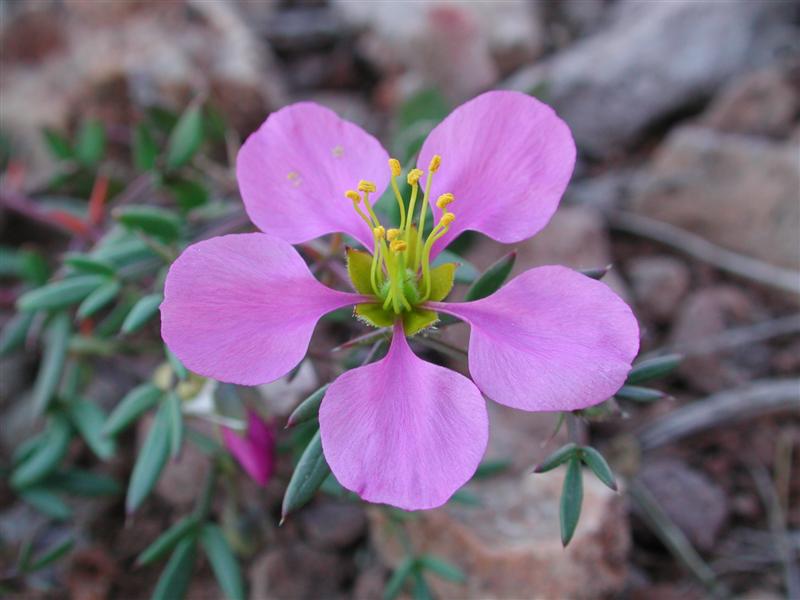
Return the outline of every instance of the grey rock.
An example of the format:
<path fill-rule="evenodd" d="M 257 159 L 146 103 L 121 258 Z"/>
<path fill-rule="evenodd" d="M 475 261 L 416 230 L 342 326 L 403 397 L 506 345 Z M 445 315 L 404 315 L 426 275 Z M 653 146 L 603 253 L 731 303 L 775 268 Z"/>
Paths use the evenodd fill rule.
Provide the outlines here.
<path fill-rule="evenodd" d="M 342 549 L 351 546 L 361 538 L 366 532 L 366 517 L 362 505 L 349 502 L 342 502 L 325 499 L 320 499 L 316 503 L 302 511 L 299 515 L 301 529 L 310 543 L 314 546 L 321 549 Z"/>
<path fill-rule="evenodd" d="M 666 322 L 670 320 L 689 288 L 690 274 L 687 266 L 679 260 L 669 256 L 647 256 L 633 259 L 627 264 L 627 271 L 637 304 L 644 313 L 657 321 Z"/>

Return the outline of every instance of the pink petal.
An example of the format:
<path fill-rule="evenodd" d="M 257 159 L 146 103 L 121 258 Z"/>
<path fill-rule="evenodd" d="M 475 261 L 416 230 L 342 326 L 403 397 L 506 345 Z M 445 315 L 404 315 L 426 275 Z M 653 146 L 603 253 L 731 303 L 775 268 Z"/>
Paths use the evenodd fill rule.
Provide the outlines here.
<path fill-rule="evenodd" d="M 465 376 L 418 359 L 411 350 L 400 326 L 396 326 L 389 352 L 381 361 L 346 372 L 331 384 L 322 402 L 319 417 L 324 454 L 338 482 L 368 501 L 389 504 L 407 510 L 430 509 L 444 504 L 454 492 L 472 477 L 485 451 L 488 437 L 488 420 L 485 402 L 477 388 Z"/>
<path fill-rule="evenodd" d="M 527 271 L 487 298 L 467 303 L 429 303 L 436 309 L 451 313 L 470 323 L 469 366 L 472 377 L 483 393 L 496 402 L 527 411 L 562 411 L 586 408 L 608 399 L 623 385 L 639 347 L 639 331 L 637 322 L 629 307 L 604 284 L 561 266 L 545 266 Z"/>
<path fill-rule="evenodd" d="M 222 426 L 222 435 L 225 445 L 242 467 L 255 482 L 262 486 L 267 484 L 274 470 L 274 459 L 275 443 L 274 436 L 269 427 L 255 411 L 248 410 L 248 429 L 244 438 L 231 429 Z"/>
<path fill-rule="evenodd" d="M 417 166 L 425 171 L 434 153 L 442 156 L 442 163 L 432 182 L 432 199 L 446 192 L 455 194 L 455 202 L 448 208 L 457 216 L 448 233 L 434 245 L 435 254 L 464 230 L 477 230 L 502 243 L 515 243 L 533 236 L 547 224 L 557 207 L 573 171 L 576 150 L 570 129 L 551 108 L 533 97 L 514 91 L 491 91 L 483 94 L 457 108 L 430 133 L 421 150 Z M 441 211 L 434 207 L 437 221 Z"/>
<path fill-rule="evenodd" d="M 372 236 L 369 228 L 353 209 L 351 201 L 343 196 L 347 190 L 356 188 L 361 179 L 376 183 L 377 192 L 371 196 L 376 201 L 389 182 L 388 155 L 379 142 L 355 124 L 341 119 L 331 110 L 310 102 L 304 102 L 291 105 L 271 114 L 261 127 L 246 140 L 237 157 L 237 178 L 247 212 L 252 222 L 263 231 L 279 237 L 293 244 L 302 242 L 333 232 L 346 232 L 372 249 Z"/>
<path fill-rule="evenodd" d="M 256 233 L 217 237 L 189 246 L 171 266 L 165 284 L 165 298 L 161 306 L 162 336 L 168 346 L 191 371 L 219 380 L 244 385 L 256 385 L 272 381 L 286 374 L 304 357 L 317 320 L 325 313 L 361 301 L 361 296 L 329 289 L 314 279 L 303 260 L 290 244 L 271 235 Z"/>

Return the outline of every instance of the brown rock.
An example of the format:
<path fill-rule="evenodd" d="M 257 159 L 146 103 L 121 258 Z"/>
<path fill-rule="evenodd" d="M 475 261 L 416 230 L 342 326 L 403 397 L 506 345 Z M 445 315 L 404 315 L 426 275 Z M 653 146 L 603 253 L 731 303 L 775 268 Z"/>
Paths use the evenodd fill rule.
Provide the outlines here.
<path fill-rule="evenodd" d="M 661 322 L 669 321 L 689 288 L 690 278 L 689 270 L 683 262 L 669 256 L 647 256 L 631 260 L 627 266 L 627 271 L 638 306 L 644 313 Z"/>
<path fill-rule="evenodd" d="M 311 545 L 321 549 L 340 549 L 349 547 L 359 540 L 366 532 L 366 519 L 363 506 L 352 502 L 335 501 L 325 498 L 321 498 L 314 504 L 299 513 L 300 527 Z"/>
<path fill-rule="evenodd" d="M 682 127 L 673 132 L 659 150 L 651 167 L 649 176 L 631 200 L 633 210 L 688 230 L 724 247 L 779 266 L 800 269 L 797 234 L 800 229 L 800 172 L 797 168 L 797 147 L 791 143 L 777 143 L 695 127 Z"/>

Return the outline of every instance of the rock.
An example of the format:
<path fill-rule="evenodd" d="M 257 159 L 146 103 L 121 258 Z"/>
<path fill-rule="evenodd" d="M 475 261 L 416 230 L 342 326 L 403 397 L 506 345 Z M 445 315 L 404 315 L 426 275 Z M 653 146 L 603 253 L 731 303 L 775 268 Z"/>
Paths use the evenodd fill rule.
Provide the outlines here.
<path fill-rule="evenodd" d="M 626 581 L 629 534 L 623 499 L 604 486 L 590 472 L 585 472 L 583 508 L 575 537 L 565 551 L 560 542 L 558 508 L 564 468 L 545 474 L 495 478 L 470 484 L 467 488 L 479 497 L 481 506 L 465 506 L 452 502 L 440 509 L 422 512 L 404 524 L 416 552 L 434 554 L 460 567 L 468 576 L 465 584 L 457 584 L 432 576 L 428 580 L 437 596 L 445 598 L 527 598 L 535 589 L 535 596 L 545 598 L 592 598 L 612 596 L 620 592 Z M 391 567 L 396 567 L 404 556 L 402 547 L 380 507 L 372 507 L 369 512 L 373 542 L 383 560 Z"/>
<path fill-rule="evenodd" d="M 630 200 L 630 209 L 688 230 L 724 247 L 770 263 L 777 266 L 800 270 L 797 234 L 800 229 L 800 203 L 797 198 L 800 187 L 800 172 L 797 168 L 797 145 L 792 143 L 779 143 L 690 126 L 674 130 L 657 152 L 646 177 Z"/>
<path fill-rule="evenodd" d="M 788 3 L 723 1 L 705 2 L 683 0 L 667 2 L 622 2 L 618 4 L 612 25 L 537 64 L 518 73 L 505 83 L 506 87 L 528 92 L 538 88 L 570 126 L 580 148 L 591 157 L 608 158 L 636 144 L 648 130 L 683 109 L 691 108 L 711 96 L 718 87 L 733 76 L 769 62 L 779 50 L 796 47 L 796 31 L 789 25 L 792 6 Z"/>
<path fill-rule="evenodd" d="M 351 546 L 361 538 L 366 532 L 366 519 L 362 505 L 350 502 L 319 499 L 316 503 L 299 513 L 300 526 L 306 538 L 312 546 L 325 550 L 330 549 L 343 549 Z"/>
<path fill-rule="evenodd" d="M 352 593 L 352 598 L 356 600 L 381 600 L 384 596 L 384 590 L 389 575 L 384 568 L 379 565 L 375 565 L 365 569 L 361 569 L 356 578 Z"/>
<path fill-rule="evenodd" d="M 722 489 L 702 473 L 691 468 L 682 462 L 674 459 L 660 459 L 645 464 L 639 475 L 640 481 L 651 493 L 664 511 L 699 550 L 706 551 L 711 550 L 728 517 L 729 510 L 726 494 Z"/>
<path fill-rule="evenodd" d="M 249 571 L 250 597 L 260 600 L 273 600 L 290 598 L 294 600 L 316 600 L 320 598 L 338 598 L 343 585 L 353 574 L 352 565 L 337 554 L 321 552 L 300 543 L 295 543 L 286 546 L 274 548 L 255 559 Z"/>
<path fill-rule="evenodd" d="M 632 259 L 627 266 L 627 271 L 637 303 L 643 313 L 660 322 L 669 322 L 680 302 L 688 291 L 690 282 L 690 274 L 687 266 L 679 260 L 669 256 L 648 256 Z"/>
<path fill-rule="evenodd" d="M 800 63 L 795 63 L 789 65 L 761 70 L 741 76 L 726 86 L 705 112 L 700 121 L 703 124 L 721 131 L 769 136 L 777 138 L 788 138 L 800 112 Z"/>

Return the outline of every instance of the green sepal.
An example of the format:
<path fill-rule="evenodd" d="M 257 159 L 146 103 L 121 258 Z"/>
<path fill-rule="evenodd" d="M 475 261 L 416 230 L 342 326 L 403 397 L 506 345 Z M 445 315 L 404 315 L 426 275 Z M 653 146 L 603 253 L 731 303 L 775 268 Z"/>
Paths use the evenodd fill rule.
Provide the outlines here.
<path fill-rule="evenodd" d="M 403 323 L 404 331 L 406 336 L 411 336 L 425 329 L 434 325 L 440 319 L 436 312 L 427 309 L 419 308 L 413 308 L 412 311 L 403 313 Z"/>
<path fill-rule="evenodd" d="M 355 308 L 355 314 L 356 318 L 369 325 L 374 327 L 381 328 L 392 326 L 395 320 L 395 313 L 390 310 L 384 310 L 381 304 L 373 303 L 358 304 Z"/>
<path fill-rule="evenodd" d="M 356 305 L 355 314 L 357 318 L 369 325 L 379 328 L 392 327 L 398 316 L 391 310 L 385 309 L 379 304 L 365 304 Z M 401 313 L 405 335 L 411 336 L 435 324 L 439 319 L 438 313 L 430 310 L 414 306 L 411 311 Z"/>
<path fill-rule="evenodd" d="M 429 301 L 441 301 L 445 299 L 452 289 L 454 284 L 455 274 L 458 267 L 458 263 L 444 263 L 430 270 L 431 286 Z"/>
<path fill-rule="evenodd" d="M 346 254 L 347 258 L 347 271 L 355 290 L 359 293 L 367 295 L 375 295 L 371 285 L 371 273 L 372 255 L 366 252 L 351 248 L 347 248 Z"/>

